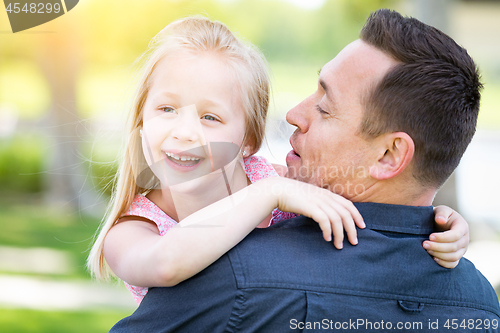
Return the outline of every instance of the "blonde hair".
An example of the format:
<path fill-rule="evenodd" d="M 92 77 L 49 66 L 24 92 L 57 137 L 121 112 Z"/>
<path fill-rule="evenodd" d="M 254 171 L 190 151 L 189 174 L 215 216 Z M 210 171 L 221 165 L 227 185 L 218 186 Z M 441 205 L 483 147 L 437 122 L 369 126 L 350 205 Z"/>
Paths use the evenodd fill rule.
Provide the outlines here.
<path fill-rule="evenodd" d="M 246 117 L 246 126 L 243 144 L 251 147 L 250 155 L 254 153 L 261 147 L 264 138 L 266 117 L 269 103 L 269 79 L 267 71 L 267 64 L 262 54 L 252 45 L 240 40 L 222 23 L 202 17 L 188 17 L 169 24 L 152 39 L 147 50 L 142 56 L 143 65 L 128 117 L 126 129 L 127 137 L 121 163 L 116 176 L 115 188 L 107 212 L 99 229 L 87 261 L 87 266 L 93 276 L 99 279 L 109 279 L 111 272 L 103 256 L 103 244 L 107 233 L 132 203 L 136 195 L 158 186 L 158 181 L 148 167 L 143 153 L 139 131 L 143 121 L 142 110 L 146 100 L 150 87 L 152 75 L 159 61 L 169 54 L 180 51 L 186 51 L 196 54 L 203 52 L 214 52 L 224 58 L 226 62 L 235 72 Z"/>

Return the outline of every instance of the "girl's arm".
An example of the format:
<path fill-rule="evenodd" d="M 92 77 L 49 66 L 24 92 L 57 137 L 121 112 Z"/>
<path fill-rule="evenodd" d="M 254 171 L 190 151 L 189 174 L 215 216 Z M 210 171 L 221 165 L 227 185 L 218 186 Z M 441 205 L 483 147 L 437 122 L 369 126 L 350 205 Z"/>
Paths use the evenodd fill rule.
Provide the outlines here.
<path fill-rule="evenodd" d="M 104 256 L 110 267 L 117 276 L 130 284 L 147 287 L 154 286 L 172 286 L 198 273 L 216 260 L 239 242 L 249 233 L 276 207 L 310 217 L 319 223 L 326 241 L 330 241 L 333 233 L 335 246 L 341 249 L 345 230 L 351 244 L 357 244 L 355 224 L 363 229 L 364 223 L 360 214 L 350 201 L 327 190 L 301 182 L 280 177 L 274 177 L 259 181 L 189 216 L 168 231 L 164 236 L 160 236 L 155 224 L 140 219 L 118 223 L 108 232 L 104 244 Z"/>
<path fill-rule="evenodd" d="M 437 230 L 441 230 L 443 232 L 436 232 L 430 235 L 429 240 L 423 241 L 423 246 L 438 264 L 446 268 L 452 268 L 456 267 L 466 251 L 469 243 L 469 228 L 467 223 L 462 216 L 452 209 L 446 206 L 438 206 L 434 208 L 436 227 Z"/>

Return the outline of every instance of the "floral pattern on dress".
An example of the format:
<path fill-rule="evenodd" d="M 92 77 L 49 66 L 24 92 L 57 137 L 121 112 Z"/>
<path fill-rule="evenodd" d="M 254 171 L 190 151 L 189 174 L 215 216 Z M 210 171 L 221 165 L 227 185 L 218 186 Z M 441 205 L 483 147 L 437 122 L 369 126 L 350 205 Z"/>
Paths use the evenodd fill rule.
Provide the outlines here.
<path fill-rule="evenodd" d="M 272 164 L 267 161 L 264 157 L 258 156 L 251 156 L 243 159 L 243 166 L 247 176 L 252 183 L 259 181 L 259 180 L 271 177 L 277 177 L 279 176 Z"/>
<path fill-rule="evenodd" d="M 138 194 L 127 211 L 121 216 L 137 216 L 145 218 L 154 222 L 157 226 L 161 236 L 178 223 L 160 209 L 160 208 L 142 194 Z M 242 165 L 249 180 L 253 183 L 266 178 L 279 176 L 273 166 L 264 157 L 258 156 L 251 156 L 244 159 Z M 142 300 L 148 291 L 148 287 L 140 287 L 131 285 L 125 282 L 125 285 L 131 293 L 137 303 L 140 304 Z M 276 208 L 272 213 L 270 225 L 298 215 L 291 213 L 283 212 Z"/>
<path fill-rule="evenodd" d="M 162 236 L 171 228 L 177 224 L 177 222 L 160 209 L 160 208 L 142 194 L 138 194 L 134 199 L 130 207 L 122 216 L 137 216 L 142 217 L 154 222 L 157 226 L 161 236 Z"/>
<path fill-rule="evenodd" d="M 294 213 L 288 212 L 284 212 L 280 210 L 277 208 L 275 208 L 272 213 L 272 217 L 269 226 L 270 226 L 279 222 L 292 218 L 299 216 L 299 215 Z"/>

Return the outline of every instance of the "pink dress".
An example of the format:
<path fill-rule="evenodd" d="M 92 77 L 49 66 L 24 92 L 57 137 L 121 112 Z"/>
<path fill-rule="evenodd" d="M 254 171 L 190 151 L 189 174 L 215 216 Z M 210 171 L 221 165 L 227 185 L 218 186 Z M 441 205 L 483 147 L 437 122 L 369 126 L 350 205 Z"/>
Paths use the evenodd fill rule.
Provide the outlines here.
<path fill-rule="evenodd" d="M 137 216 L 145 218 L 152 221 L 157 225 L 161 237 L 171 228 L 178 223 L 142 194 L 138 194 L 127 211 L 121 216 Z M 262 179 L 279 176 L 273 166 L 264 157 L 256 156 L 251 156 L 244 159 L 243 165 L 247 176 L 252 183 L 256 182 Z M 135 301 L 139 304 L 147 293 L 148 287 L 140 287 L 131 285 L 125 282 L 126 287 L 132 294 Z M 290 218 L 297 216 L 296 214 L 281 211 L 277 208 L 273 210 L 270 225 L 281 221 Z"/>

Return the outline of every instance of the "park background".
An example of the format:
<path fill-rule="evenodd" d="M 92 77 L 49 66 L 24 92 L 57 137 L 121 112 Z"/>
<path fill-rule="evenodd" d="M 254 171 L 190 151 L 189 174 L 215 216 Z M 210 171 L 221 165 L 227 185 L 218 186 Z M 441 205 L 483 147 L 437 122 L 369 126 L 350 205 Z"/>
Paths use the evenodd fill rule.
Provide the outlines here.
<path fill-rule="evenodd" d="M 5 332 L 106 332 L 116 321 L 132 312 L 136 305 L 121 283 L 102 284 L 91 280 L 84 263 L 91 241 L 108 201 L 122 137 L 122 127 L 135 78 L 134 60 L 146 50 L 149 40 L 169 22 L 188 15 L 201 14 L 223 22 L 242 37 L 257 45 L 268 59 L 273 80 L 273 94 L 267 131 L 269 147 L 264 147 L 260 153 L 284 165 L 284 156 L 290 149 L 288 138 L 293 129 L 284 122 L 285 113 L 316 89 L 318 70 L 346 45 L 357 38 L 360 28 L 370 12 L 379 8 L 392 8 L 440 28 L 466 48 L 479 65 L 485 83 L 477 133 L 456 172 L 436 200 L 452 206 L 464 215 L 470 224 L 471 242 L 467 255 L 500 293 L 500 217 L 498 213 L 500 178 L 500 1 L 427 0 L 121 0 L 83 0 L 71 11 L 55 20 L 22 32 L 12 34 L 6 13 L 0 5 L 0 231 L 0 331 Z"/>

